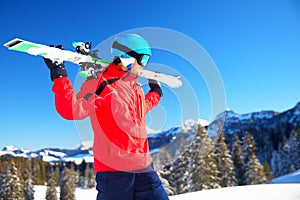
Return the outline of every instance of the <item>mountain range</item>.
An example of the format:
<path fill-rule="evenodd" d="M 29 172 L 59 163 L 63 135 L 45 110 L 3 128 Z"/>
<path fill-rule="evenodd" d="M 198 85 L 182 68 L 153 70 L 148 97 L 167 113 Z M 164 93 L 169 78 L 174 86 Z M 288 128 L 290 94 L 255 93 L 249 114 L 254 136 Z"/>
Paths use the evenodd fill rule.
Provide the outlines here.
<path fill-rule="evenodd" d="M 295 107 L 281 113 L 273 111 L 263 111 L 244 114 L 237 114 L 231 110 L 227 110 L 219 114 L 214 121 L 209 124 L 206 120 L 188 120 L 182 123 L 182 125 L 176 126 L 168 130 L 155 133 L 148 134 L 150 151 L 154 153 L 158 152 L 161 147 L 166 147 L 173 156 L 178 148 L 180 148 L 180 144 L 181 138 L 188 140 L 192 138 L 197 128 L 199 122 L 202 126 L 206 126 L 209 133 L 212 137 L 216 135 L 218 131 L 218 127 L 221 125 L 224 134 L 227 135 L 227 139 L 230 145 L 233 133 L 237 133 L 241 138 L 246 131 L 251 132 L 254 136 L 255 140 L 259 142 L 262 138 L 262 133 L 267 134 L 271 142 L 270 144 L 271 152 L 276 149 L 283 136 L 289 134 L 291 130 L 297 130 L 300 126 L 300 101 Z M 0 151 L 0 155 L 17 156 L 32 158 L 38 158 L 48 162 L 62 161 L 64 162 L 73 161 L 77 164 L 81 163 L 84 158 L 87 163 L 93 162 L 92 149 L 92 142 L 86 142 L 73 149 L 46 148 L 36 151 L 31 151 L 11 146 L 6 146 Z M 260 156 L 261 160 L 269 160 L 271 159 L 270 155 L 266 156 Z"/>

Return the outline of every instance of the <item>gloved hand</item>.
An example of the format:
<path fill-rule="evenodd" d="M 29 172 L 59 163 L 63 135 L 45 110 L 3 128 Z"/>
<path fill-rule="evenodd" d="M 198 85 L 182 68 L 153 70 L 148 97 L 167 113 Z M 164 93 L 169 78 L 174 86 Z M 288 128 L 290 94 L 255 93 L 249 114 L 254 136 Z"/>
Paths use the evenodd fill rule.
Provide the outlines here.
<path fill-rule="evenodd" d="M 155 80 L 151 79 L 149 79 L 148 82 L 150 89 L 150 91 L 154 91 L 156 92 L 161 96 L 163 96 L 162 89 L 159 82 Z"/>
<path fill-rule="evenodd" d="M 53 62 L 52 60 L 45 58 L 44 57 L 44 61 L 47 66 L 50 70 L 50 76 L 52 81 L 54 81 L 54 79 L 62 77 L 67 76 L 67 72 L 66 70 L 63 62 L 59 63 L 56 61 Z M 56 48 L 63 49 L 62 45 L 57 45 Z M 50 47 L 54 47 L 54 45 L 50 45 Z"/>

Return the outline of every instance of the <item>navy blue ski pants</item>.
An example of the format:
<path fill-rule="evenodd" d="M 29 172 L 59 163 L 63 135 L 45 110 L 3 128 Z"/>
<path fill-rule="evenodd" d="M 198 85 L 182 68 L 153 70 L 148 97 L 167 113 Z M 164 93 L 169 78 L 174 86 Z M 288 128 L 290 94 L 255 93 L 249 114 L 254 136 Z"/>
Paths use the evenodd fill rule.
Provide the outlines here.
<path fill-rule="evenodd" d="M 118 172 L 97 172 L 96 176 L 96 180 L 97 184 L 96 188 L 98 191 L 97 200 L 167 200 L 169 199 L 165 190 L 155 170 L 150 172 L 140 173 Z"/>

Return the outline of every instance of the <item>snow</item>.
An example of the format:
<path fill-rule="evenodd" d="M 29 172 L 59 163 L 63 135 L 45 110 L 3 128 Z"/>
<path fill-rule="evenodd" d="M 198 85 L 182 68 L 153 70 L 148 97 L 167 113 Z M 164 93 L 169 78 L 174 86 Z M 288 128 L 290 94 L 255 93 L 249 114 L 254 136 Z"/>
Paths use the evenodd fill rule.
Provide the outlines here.
<path fill-rule="evenodd" d="M 67 162 L 71 162 L 69 161 L 74 162 L 78 165 L 82 163 L 83 159 L 88 163 L 92 163 L 94 162 L 94 158 L 93 155 L 87 154 L 77 154 L 77 155 L 70 157 L 65 157 L 61 159 L 62 161 Z"/>
<path fill-rule="evenodd" d="M 203 119 L 199 119 L 198 122 L 198 124 L 201 124 L 201 126 L 208 126 L 209 124 L 209 122 L 208 121 Z"/>
<path fill-rule="evenodd" d="M 12 146 L 7 146 L 3 148 L 3 151 L 11 152 L 17 150 L 19 150 L 19 148 Z"/>
<path fill-rule="evenodd" d="M 77 187 L 75 192 L 76 200 L 96 200 L 97 192 L 95 188 L 89 189 L 85 189 Z M 45 186 L 38 185 L 34 186 L 35 193 L 34 195 L 34 199 L 40 200 L 44 200 L 45 199 L 47 187 Z M 56 188 L 57 192 L 57 196 L 59 200 L 59 191 L 60 191 L 59 187 Z"/>
<path fill-rule="evenodd" d="M 298 170 L 294 172 L 280 177 L 276 178 L 272 180 L 272 183 L 296 183 L 300 184 L 300 170 Z"/>
<path fill-rule="evenodd" d="M 43 161 L 50 162 L 55 162 L 59 161 L 59 159 L 52 156 L 43 156 Z"/>
<path fill-rule="evenodd" d="M 40 155 L 43 156 L 48 156 L 52 155 L 53 156 L 62 157 L 66 156 L 66 154 L 62 152 L 60 152 L 49 150 L 44 150 L 44 152 L 40 152 Z"/>
<path fill-rule="evenodd" d="M 155 134 L 160 132 L 160 130 L 156 130 L 149 128 L 151 127 L 146 126 L 146 130 L 147 134 Z"/>
<path fill-rule="evenodd" d="M 216 199 L 245 200 L 266 200 L 264 199 L 273 200 L 300 200 L 300 184 L 266 184 L 264 185 L 255 185 L 245 186 L 231 187 L 218 189 L 206 190 L 202 191 L 183 194 L 174 196 L 170 196 L 170 200 L 185 200 Z M 91 189 L 76 188 L 75 196 L 77 200 L 96 200 L 97 192 L 95 188 Z M 35 192 L 34 198 L 40 200 L 45 199 L 46 190 L 46 186 L 34 186 Z M 59 186 L 57 190 L 59 193 Z"/>
<path fill-rule="evenodd" d="M 89 140 L 87 141 L 83 141 L 80 149 L 83 150 L 88 150 L 93 148 L 93 141 Z"/>
<path fill-rule="evenodd" d="M 243 120 L 248 120 L 252 118 L 259 119 L 269 119 L 275 116 L 276 114 L 276 112 L 270 111 L 263 111 L 259 112 L 255 112 L 246 114 L 239 115 L 238 118 L 238 119 L 242 121 Z"/>
<path fill-rule="evenodd" d="M 2 150 L 1 152 L 0 150 L 0 156 L 8 154 L 9 155 L 16 157 L 23 157 L 27 158 L 28 157 L 27 154 L 31 151 L 23 149 L 22 149 L 12 146 L 5 146 Z"/>
<path fill-rule="evenodd" d="M 191 132 L 192 131 L 196 130 L 196 129 L 198 125 L 198 124 L 195 120 L 191 119 L 187 119 L 189 120 L 184 121 L 181 126 L 182 132 L 187 133 Z M 199 122 L 201 122 L 201 119 L 199 119 Z"/>
<path fill-rule="evenodd" d="M 171 197 L 170 196 L 170 200 L 189 200 L 210 199 L 216 199 L 245 200 L 266 200 L 264 199 L 271 200 L 300 200 L 300 184 L 266 184 L 264 185 L 260 185 L 242 186 L 225 188 L 209 190 L 202 191 L 184 194 Z"/>

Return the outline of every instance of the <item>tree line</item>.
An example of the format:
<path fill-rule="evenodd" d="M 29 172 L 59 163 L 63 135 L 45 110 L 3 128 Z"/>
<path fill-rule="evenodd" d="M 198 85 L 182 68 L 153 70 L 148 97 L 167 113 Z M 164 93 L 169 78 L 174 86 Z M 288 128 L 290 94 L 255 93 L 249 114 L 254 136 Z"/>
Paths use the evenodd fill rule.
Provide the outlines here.
<path fill-rule="evenodd" d="M 193 139 L 188 142 L 182 137 L 181 145 L 173 158 L 164 146 L 158 154 L 153 155 L 155 168 L 159 173 L 167 191 L 171 195 L 216 188 L 244 185 L 267 183 L 275 177 L 281 176 L 287 174 L 300 168 L 300 128 L 296 130 L 291 130 L 290 134 L 284 134 L 281 143 L 278 139 L 278 147 L 275 148 L 269 145 L 268 140 L 272 134 L 264 134 L 265 136 L 256 137 L 248 130 L 244 134 L 236 133 L 229 136 L 223 134 L 220 127 L 216 137 L 210 137 L 206 129 L 199 125 L 197 130 Z M 29 200 L 34 199 L 34 185 L 47 185 L 47 190 L 45 196 L 47 200 L 64 199 L 75 199 L 75 190 L 76 186 L 87 188 L 95 187 L 95 176 L 92 163 L 86 163 L 84 159 L 81 164 L 77 165 L 72 162 L 61 162 L 49 163 L 37 158 L 28 159 L 19 157 L 0 156 L 0 200 L 5 199 L 22 199 Z M 263 159 L 271 155 L 270 159 Z M 56 190 L 59 186 L 59 192 Z"/>
<path fill-rule="evenodd" d="M 46 162 L 37 158 L 28 159 L 28 158 L 5 156 L 0 156 L 0 200 L 8 199 L 25 200 L 34 200 L 34 185 L 46 185 L 47 187 L 45 198 L 48 200 L 70 200 L 75 199 L 75 190 L 77 186 L 85 188 L 91 188 L 95 187 L 95 176 L 92 163 L 86 163 L 84 159 L 81 164 L 77 165 L 72 162 L 58 162 L 52 163 Z M 59 187 L 59 193 L 57 190 Z"/>
<path fill-rule="evenodd" d="M 181 154 L 174 159 L 166 150 L 166 148 L 162 148 L 160 154 L 154 156 L 156 163 L 160 163 L 156 167 L 159 171 L 160 175 L 169 195 L 172 195 L 202 190 L 243 185 L 248 185 L 266 183 L 270 182 L 274 177 L 281 176 L 300 168 L 300 130 L 291 132 L 289 138 L 283 138 L 284 142 L 279 144 L 278 150 L 273 152 L 273 162 L 260 161 L 257 155 L 257 146 L 253 136 L 250 132 L 246 131 L 241 139 L 236 133 L 232 137 L 232 145 L 230 146 L 226 141 L 225 135 L 220 130 L 216 137 L 211 138 L 205 128 L 199 125 L 198 129 L 193 139 L 187 144 L 183 139 L 182 144 Z"/>

